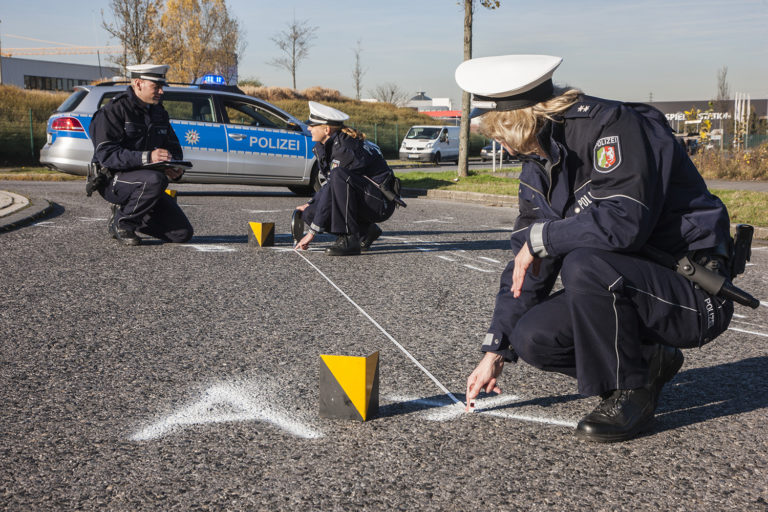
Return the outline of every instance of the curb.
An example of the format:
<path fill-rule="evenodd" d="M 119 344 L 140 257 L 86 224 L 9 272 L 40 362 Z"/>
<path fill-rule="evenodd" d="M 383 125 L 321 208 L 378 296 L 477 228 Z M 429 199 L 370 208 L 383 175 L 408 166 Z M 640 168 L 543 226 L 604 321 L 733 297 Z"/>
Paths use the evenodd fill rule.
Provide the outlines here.
<path fill-rule="evenodd" d="M 53 204 L 44 199 L 30 198 L 28 205 L 21 209 L 6 216 L 0 217 L 0 232 L 4 232 L 12 230 L 29 223 L 37 219 L 47 216 L 53 209 Z"/>

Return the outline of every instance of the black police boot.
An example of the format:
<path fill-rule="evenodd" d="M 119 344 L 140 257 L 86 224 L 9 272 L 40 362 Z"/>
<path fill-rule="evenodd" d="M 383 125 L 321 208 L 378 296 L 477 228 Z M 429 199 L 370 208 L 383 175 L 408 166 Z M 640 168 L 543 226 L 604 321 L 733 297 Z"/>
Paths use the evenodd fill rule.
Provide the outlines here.
<path fill-rule="evenodd" d="M 331 247 L 327 248 L 325 252 L 331 256 L 338 256 L 359 255 L 361 251 L 359 236 L 356 234 L 340 235 Z"/>
<path fill-rule="evenodd" d="M 576 428 L 576 436 L 580 439 L 597 442 L 610 442 L 623 441 L 634 437 L 648 428 L 652 424 L 655 408 L 652 392 L 644 387 L 630 390 L 615 390 L 602 395 L 603 400 L 592 412 L 581 419 Z"/>
<path fill-rule="evenodd" d="M 655 352 L 649 363 L 649 370 L 648 381 L 646 388 L 653 394 L 654 410 L 658 404 L 659 399 L 663 386 L 675 376 L 682 366 L 684 361 L 683 353 L 677 348 L 658 344 Z"/>
<path fill-rule="evenodd" d="M 383 231 L 375 224 L 371 224 L 368 228 L 366 234 L 361 238 L 360 243 L 361 247 L 361 251 L 368 251 L 375 240 L 379 238 Z"/>
<path fill-rule="evenodd" d="M 114 222 L 109 225 L 109 232 L 112 237 L 116 239 L 121 243 L 125 245 L 135 246 L 141 244 L 141 239 L 136 235 L 135 231 L 126 229 L 120 229 L 116 227 Z"/>

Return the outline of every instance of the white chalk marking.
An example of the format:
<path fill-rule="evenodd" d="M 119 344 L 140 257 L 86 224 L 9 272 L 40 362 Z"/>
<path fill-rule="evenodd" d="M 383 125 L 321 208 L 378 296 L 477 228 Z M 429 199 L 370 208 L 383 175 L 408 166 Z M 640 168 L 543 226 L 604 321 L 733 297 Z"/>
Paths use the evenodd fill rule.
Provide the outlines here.
<path fill-rule="evenodd" d="M 218 245 L 208 245 L 186 244 L 181 244 L 184 246 L 193 248 L 200 252 L 235 252 L 236 250 L 235 248 Z"/>
<path fill-rule="evenodd" d="M 415 249 L 416 249 L 423 252 L 431 252 L 436 250 L 432 248 L 428 248 L 420 247 L 416 246 Z"/>
<path fill-rule="evenodd" d="M 207 389 L 199 400 L 175 413 L 140 430 L 129 438 L 133 441 L 142 441 L 155 439 L 190 425 L 230 422 L 255 421 L 262 421 L 273 425 L 295 436 L 309 439 L 322 437 L 322 433 L 298 422 L 274 405 L 279 402 L 266 396 L 260 397 L 258 393 L 250 393 L 242 387 L 226 384 L 217 384 Z"/>
<path fill-rule="evenodd" d="M 467 264 L 463 264 L 463 266 L 464 266 L 473 270 L 474 270 L 486 273 L 490 273 L 492 271 L 490 270 L 480 268 Z"/>
<path fill-rule="evenodd" d="M 254 210 L 244 209 L 243 211 L 253 214 L 264 213 L 276 213 L 284 211 L 288 211 L 286 210 L 281 209 L 275 210 Z"/>
<path fill-rule="evenodd" d="M 732 327 L 729 327 L 728 330 L 755 335 L 759 336 L 768 337 L 768 333 L 764 333 L 745 330 Z"/>
<path fill-rule="evenodd" d="M 454 222 L 450 221 L 439 219 L 428 219 L 424 220 L 413 221 L 412 224 L 425 223 L 441 223 L 450 224 Z"/>
<path fill-rule="evenodd" d="M 378 323 L 331 280 L 316 266 L 299 251 L 293 250 L 312 267 L 324 278 L 344 297 L 357 309 L 394 344 L 420 369 L 449 397 L 456 403 L 462 403 L 417 360 Z"/>
<path fill-rule="evenodd" d="M 78 217 L 79 220 L 83 222 L 97 222 L 106 221 L 109 219 L 105 218 L 98 218 L 82 217 Z"/>
<path fill-rule="evenodd" d="M 768 329 L 768 327 L 767 326 L 752 322 L 750 322 L 742 320 L 735 320 L 735 319 L 731 321 L 740 324 L 749 325 L 757 327 L 761 329 Z"/>
<path fill-rule="evenodd" d="M 436 255 L 437 257 L 445 260 L 451 262 L 455 262 L 456 260 L 447 256 L 441 255 Z"/>
<path fill-rule="evenodd" d="M 63 228 L 63 226 L 58 226 L 52 221 L 39 221 L 41 222 L 36 222 L 31 225 L 33 226 L 49 228 Z"/>
<path fill-rule="evenodd" d="M 523 399 L 519 396 L 503 394 L 484 398 L 476 398 L 474 413 L 515 420 L 575 428 L 578 422 L 573 420 L 512 413 L 494 409 Z M 446 421 L 455 419 L 467 413 L 461 403 L 449 404 L 445 402 L 432 399 L 411 399 L 394 396 L 386 399 L 398 402 L 411 402 L 428 406 L 434 408 L 442 408 L 436 411 L 428 411 L 425 417 L 431 421 Z"/>
<path fill-rule="evenodd" d="M 760 305 L 766 307 L 768 307 L 768 302 L 764 301 L 760 301 Z"/>
<path fill-rule="evenodd" d="M 407 241 L 407 238 L 400 237 L 396 237 L 384 235 L 380 236 L 381 239 L 395 240 L 400 241 Z"/>
<path fill-rule="evenodd" d="M 502 263 L 498 260 L 496 260 L 492 258 L 480 256 L 478 258 L 483 260 L 499 264 Z"/>

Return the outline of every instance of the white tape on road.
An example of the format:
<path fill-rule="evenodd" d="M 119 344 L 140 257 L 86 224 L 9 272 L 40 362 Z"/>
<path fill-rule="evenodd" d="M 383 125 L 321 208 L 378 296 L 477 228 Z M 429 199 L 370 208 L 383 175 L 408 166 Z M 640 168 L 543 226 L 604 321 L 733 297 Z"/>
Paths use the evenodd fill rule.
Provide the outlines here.
<path fill-rule="evenodd" d="M 455 403 L 462 403 L 417 360 L 378 323 L 343 291 L 316 266 L 299 251 L 293 250 L 298 255 L 320 274 L 325 279 L 345 298 L 392 342 L 420 369 Z"/>

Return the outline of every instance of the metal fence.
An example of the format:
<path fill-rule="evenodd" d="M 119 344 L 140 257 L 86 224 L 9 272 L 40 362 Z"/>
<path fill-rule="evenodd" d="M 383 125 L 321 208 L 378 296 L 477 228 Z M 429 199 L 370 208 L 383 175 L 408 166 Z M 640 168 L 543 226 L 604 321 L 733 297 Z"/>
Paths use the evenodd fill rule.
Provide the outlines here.
<path fill-rule="evenodd" d="M 39 164 L 39 156 L 40 150 L 46 142 L 46 129 L 47 121 L 52 112 L 48 109 L 40 109 L 0 106 L 0 165 L 6 166 L 11 165 Z"/>

